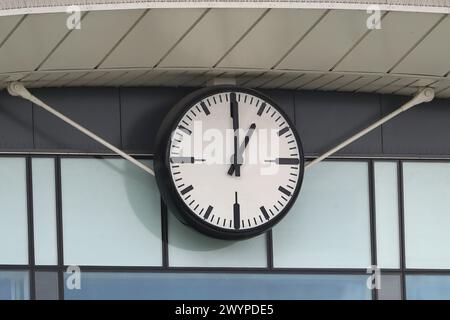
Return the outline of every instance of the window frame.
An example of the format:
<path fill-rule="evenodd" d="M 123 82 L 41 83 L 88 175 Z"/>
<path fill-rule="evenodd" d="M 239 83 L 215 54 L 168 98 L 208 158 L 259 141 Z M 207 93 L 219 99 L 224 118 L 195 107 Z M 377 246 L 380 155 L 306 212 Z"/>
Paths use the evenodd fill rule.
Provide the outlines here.
<path fill-rule="evenodd" d="M 0 271 L 29 271 L 29 296 L 31 300 L 36 299 L 35 272 L 44 271 L 58 272 L 58 296 L 60 300 L 64 300 L 64 274 L 68 266 L 63 263 L 63 242 L 61 188 L 61 158 L 121 158 L 118 156 L 106 153 L 32 153 L 0 153 L 0 157 L 20 157 L 25 159 L 26 163 L 28 240 L 28 254 L 29 260 L 27 265 L 0 265 Z M 34 240 L 32 181 L 32 158 L 39 157 L 54 159 L 55 164 L 56 208 L 56 216 L 58 264 L 53 266 L 35 265 Z M 91 272 L 134 272 L 217 273 L 297 274 L 364 275 L 369 276 L 366 269 L 323 268 L 274 268 L 273 261 L 273 246 L 272 231 L 266 232 L 267 267 L 258 268 L 248 267 L 169 267 L 168 242 L 168 229 L 167 208 L 161 199 L 161 218 L 162 266 L 158 267 L 108 266 L 91 266 L 81 267 L 82 271 Z M 450 159 L 444 159 L 405 157 L 344 157 L 334 156 L 325 161 L 362 161 L 368 163 L 368 176 L 369 186 L 371 263 L 375 266 L 377 261 L 376 236 L 376 220 L 374 170 L 374 162 L 389 161 L 397 164 L 398 203 L 399 225 L 400 268 L 394 269 L 380 269 L 382 274 L 399 275 L 401 279 L 401 299 L 406 300 L 406 275 L 450 275 L 450 269 L 407 269 L 405 263 L 404 199 L 403 176 L 403 163 L 410 162 L 428 163 L 433 162 L 449 163 Z M 137 159 L 154 160 L 153 154 L 133 154 Z M 372 300 L 378 300 L 377 290 L 372 290 Z M 312 157 L 307 157 L 305 161 L 310 161 Z"/>

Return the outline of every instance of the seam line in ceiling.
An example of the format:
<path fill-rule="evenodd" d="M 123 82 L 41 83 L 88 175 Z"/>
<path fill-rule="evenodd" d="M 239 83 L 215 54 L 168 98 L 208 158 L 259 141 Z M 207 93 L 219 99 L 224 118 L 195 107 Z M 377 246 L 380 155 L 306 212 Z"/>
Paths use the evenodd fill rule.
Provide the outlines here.
<path fill-rule="evenodd" d="M 281 63 L 282 63 L 285 58 L 302 42 L 315 28 L 328 14 L 331 10 L 326 10 L 308 29 L 292 47 L 283 55 L 281 57 L 270 69 L 274 69 Z"/>
<path fill-rule="evenodd" d="M 386 72 L 389 74 L 402 62 L 428 37 L 444 20 L 447 16 L 448 15 L 444 15 L 424 34 L 402 57 Z"/>

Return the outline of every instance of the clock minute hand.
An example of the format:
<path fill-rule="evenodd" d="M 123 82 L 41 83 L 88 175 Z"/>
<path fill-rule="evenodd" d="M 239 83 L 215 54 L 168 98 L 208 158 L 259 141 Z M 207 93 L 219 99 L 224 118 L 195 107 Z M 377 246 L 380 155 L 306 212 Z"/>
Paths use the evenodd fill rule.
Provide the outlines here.
<path fill-rule="evenodd" d="M 230 114 L 232 118 L 233 122 L 234 138 L 234 153 L 232 161 L 233 165 L 235 165 L 236 166 L 238 161 L 237 156 L 238 152 L 239 132 L 239 119 L 238 104 L 236 99 L 236 95 L 233 91 L 231 94 L 230 92 Z M 239 169 L 237 170 L 236 171 L 236 176 L 240 176 L 240 169 Z"/>
<path fill-rule="evenodd" d="M 256 128 L 256 124 L 254 123 L 252 124 L 251 124 L 248 130 L 243 142 L 241 144 L 238 151 L 238 155 L 233 155 L 233 157 L 237 157 L 240 161 L 237 162 L 239 163 L 232 163 L 227 173 L 232 176 L 235 171 L 240 170 L 240 165 L 241 167 L 242 163 L 243 154 L 249 142 L 252 135 Z"/>

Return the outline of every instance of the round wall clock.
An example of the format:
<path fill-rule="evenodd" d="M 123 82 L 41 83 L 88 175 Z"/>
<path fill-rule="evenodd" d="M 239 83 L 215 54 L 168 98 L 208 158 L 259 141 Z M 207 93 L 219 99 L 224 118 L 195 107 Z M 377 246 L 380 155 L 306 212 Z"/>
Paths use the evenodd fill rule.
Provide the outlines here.
<path fill-rule="evenodd" d="M 195 91 L 180 101 L 168 114 L 161 125 L 156 140 L 155 171 L 157 183 L 163 199 L 170 210 L 184 223 L 209 236 L 224 239 L 242 239 L 259 235 L 272 227 L 285 216 L 297 198 L 302 183 L 304 168 L 304 158 L 301 142 L 294 126 L 280 107 L 271 99 L 258 91 L 234 86 L 216 86 Z"/>

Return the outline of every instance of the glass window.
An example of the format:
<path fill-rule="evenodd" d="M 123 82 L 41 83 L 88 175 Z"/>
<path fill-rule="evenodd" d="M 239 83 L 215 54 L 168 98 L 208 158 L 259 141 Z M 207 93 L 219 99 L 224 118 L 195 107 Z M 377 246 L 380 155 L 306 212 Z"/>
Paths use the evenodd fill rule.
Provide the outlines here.
<path fill-rule="evenodd" d="M 6 157 L 0 159 L 0 253 L 0 264 L 28 264 L 28 247 L 27 212 L 26 173 L 25 158 Z"/>
<path fill-rule="evenodd" d="M 120 159 L 76 159 L 69 158 L 61 160 L 63 225 L 64 247 L 64 261 L 66 265 L 99 265 L 130 266 L 150 266 L 162 264 L 162 257 L 160 199 L 155 179 L 151 176 L 127 161 Z M 150 165 L 151 161 L 144 161 Z"/>
<path fill-rule="evenodd" d="M 414 300 L 450 300 L 450 275 L 407 275 L 406 278 L 406 291 L 407 299 Z"/>
<path fill-rule="evenodd" d="M 39 271 L 35 273 L 35 280 L 36 300 L 58 300 L 58 273 L 51 271 Z"/>
<path fill-rule="evenodd" d="M 266 238 L 265 234 L 259 236 L 248 240 L 234 241 L 219 240 L 205 236 L 189 227 L 182 224 L 173 214 L 169 213 L 169 263 L 171 266 L 200 267 L 267 267 L 267 253 Z"/>
<path fill-rule="evenodd" d="M 205 274 L 195 273 L 89 273 L 83 272 L 81 290 L 74 290 L 65 289 L 65 299 L 72 299 L 211 299 L 228 299 L 232 300 L 245 299 L 357 299 L 371 299 L 371 294 L 366 285 L 367 276 L 339 275 L 301 275 L 279 274 L 221 274 L 211 273 Z"/>
<path fill-rule="evenodd" d="M 404 184 L 404 200 L 406 263 L 408 268 L 441 268 L 446 269 L 450 268 L 450 252 L 449 248 L 450 238 L 449 228 L 450 224 L 450 163 L 441 163 L 407 162 L 403 164 Z"/>
<path fill-rule="evenodd" d="M 398 199 L 397 166 L 397 162 L 374 162 L 374 169 L 375 197 L 376 221 L 377 267 L 384 268 L 400 268 L 399 247 Z"/>
<path fill-rule="evenodd" d="M 381 300 L 401 300 L 401 276 L 399 275 L 382 274 L 381 277 L 381 286 L 379 290 L 378 291 L 378 299 Z"/>
<path fill-rule="evenodd" d="M 57 265 L 57 244 L 56 221 L 55 173 L 55 166 L 54 159 L 44 158 L 33 158 L 32 163 L 33 204 L 35 260 L 36 265 Z"/>
<path fill-rule="evenodd" d="M 273 230 L 274 248 L 274 266 L 279 267 L 328 268 L 366 268 L 371 265 L 370 244 L 370 223 L 368 177 L 368 164 L 364 162 L 352 162 L 330 161 L 321 163 L 306 172 L 302 188 L 296 203 L 288 214 Z"/>
<path fill-rule="evenodd" d="M 29 299 L 29 279 L 28 272 L 24 271 L 0 271 L 0 300 L 25 300 Z"/>

